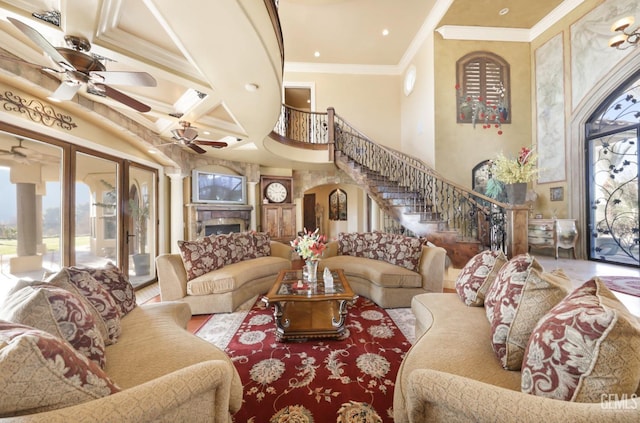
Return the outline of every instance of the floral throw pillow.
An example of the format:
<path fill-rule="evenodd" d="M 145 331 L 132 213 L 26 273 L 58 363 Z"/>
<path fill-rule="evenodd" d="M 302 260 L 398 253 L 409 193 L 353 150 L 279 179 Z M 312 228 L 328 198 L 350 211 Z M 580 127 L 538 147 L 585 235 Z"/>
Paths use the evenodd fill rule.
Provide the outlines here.
<path fill-rule="evenodd" d="M 47 332 L 16 323 L 0 321 L 0 392 L 0 417 L 8 417 L 23 414 L 31 414 L 73 405 L 112 394 L 121 390 L 102 370 L 98 365 L 73 349 L 67 342 Z"/>
<path fill-rule="evenodd" d="M 214 252 L 214 246 L 211 237 L 206 237 L 193 241 L 178 241 L 178 245 L 183 262 L 187 275 L 187 279 L 190 280 L 216 269 L 224 266 L 224 259 L 220 259 Z"/>
<path fill-rule="evenodd" d="M 491 251 L 487 250 L 480 253 L 475 256 L 466 264 L 457 277 L 455 284 L 456 291 L 463 302 L 468 306 L 483 306 L 486 292 L 495 280 L 499 271 L 508 260 L 502 251 Z"/>
<path fill-rule="evenodd" d="M 485 309 L 486 315 L 490 323 L 492 322 L 494 309 L 495 304 L 505 295 L 505 291 L 510 280 L 515 278 L 522 280 L 526 279 L 530 268 L 534 262 L 534 257 L 528 254 L 522 254 L 514 257 L 505 264 L 499 271 L 493 284 L 489 287 L 485 296 Z M 535 263 L 538 268 L 542 269 L 538 262 Z"/>
<path fill-rule="evenodd" d="M 86 300 L 104 339 L 106 345 L 115 344 L 121 334 L 120 315 L 115 301 L 109 292 L 87 272 L 76 268 L 71 267 L 64 268 L 46 280 L 47 283 L 54 285 L 75 293 Z"/>
<path fill-rule="evenodd" d="M 0 310 L 0 319 L 21 324 L 47 332 L 68 342 L 79 352 L 103 368 L 105 364 L 105 344 L 94 318 L 85 300 L 78 295 L 62 288 L 42 283 L 37 285 L 23 283 L 19 283 L 8 294 Z"/>
<path fill-rule="evenodd" d="M 603 395 L 632 398 L 640 382 L 640 323 L 598 278 L 593 278 L 572 292 L 537 323 L 526 348 L 522 371 L 521 392 L 551 398 L 579 402 L 601 402 Z"/>
<path fill-rule="evenodd" d="M 549 273 L 544 272 L 534 259 L 524 279 L 521 278 L 522 273 L 516 273 L 506 282 L 504 294 L 494 306 L 491 324 L 492 345 L 494 352 L 506 370 L 517 370 L 521 368 L 525 349 L 531 334 L 539 319 L 563 299 L 572 288 L 570 279 L 560 270 Z"/>
<path fill-rule="evenodd" d="M 120 271 L 121 270 L 112 263 L 108 262 L 105 267 L 93 268 L 88 267 L 79 269 L 87 272 L 111 294 L 115 302 L 121 317 L 125 316 L 137 306 L 135 293 L 134 289 L 127 276 Z"/>
<path fill-rule="evenodd" d="M 391 240 L 386 250 L 386 262 L 403 267 L 413 271 L 418 271 L 420 259 L 422 252 L 422 247 L 423 241 L 418 238 L 398 235 Z"/>

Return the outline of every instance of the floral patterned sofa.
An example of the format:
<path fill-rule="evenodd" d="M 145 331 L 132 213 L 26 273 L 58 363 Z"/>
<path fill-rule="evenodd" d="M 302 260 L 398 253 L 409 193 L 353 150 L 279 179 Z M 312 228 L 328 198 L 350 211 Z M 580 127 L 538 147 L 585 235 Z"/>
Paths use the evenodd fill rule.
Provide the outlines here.
<path fill-rule="evenodd" d="M 193 241 L 179 241 L 180 254 L 162 254 L 156 258 L 159 286 L 162 301 L 179 301 L 189 304 L 193 314 L 207 314 L 233 311 L 239 306 L 256 295 L 266 293 L 275 281 L 280 270 L 291 269 L 291 246 L 271 240 L 268 233 L 243 232 L 209 236 Z"/>
<path fill-rule="evenodd" d="M 532 256 L 525 254 L 507 260 L 501 253 L 483 252 L 474 257 L 462 270 L 456 282 L 456 293 L 432 293 L 416 296 L 411 303 L 416 319 L 416 341 L 405 357 L 398 372 L 394 393 L 394 422 L 548 422 L 595 421 L 640 422 L 640 323 L 596 277 L 582 284 L 570 281 L 561 271 L 546 272 Z"/>
<path fill-rule="evenodd" d="M 320 261 L 320 272 L 326 267 L 333 269 L 342 269 L 355 293 L 370 299 L 380 306 L 386 308 L 409 307 L 413 296 L 429 292 L 442 292 L 444 280 L 445 260 L 446 251 L 439 247 L 425 245 L 424 239 L 380 232 L 366 232 L 364 233 L 339 233 L 337 240 L 329 242 Z"/>
<path fill-rule="evenodd" d="M 0 421 L 23 422 L 76 422 L 85 421 L 146 422 L 211 421 L 229 422 L 242 403 L 242 386 L 235 367 L 223 350 L 185 331 L 192 314 L 187 304 L 174 302 L 137 305 L 134 291 L 126 277 L 113 265 L 102 268 L 65 268 L 43 281 L 19 281 L 10 289 L 0 306 Z"/>

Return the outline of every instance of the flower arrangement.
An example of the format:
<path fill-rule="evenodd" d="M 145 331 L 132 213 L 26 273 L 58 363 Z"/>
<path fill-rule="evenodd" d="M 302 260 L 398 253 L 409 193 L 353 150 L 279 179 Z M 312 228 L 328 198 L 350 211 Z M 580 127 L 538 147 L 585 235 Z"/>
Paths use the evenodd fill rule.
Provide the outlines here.
<path fill-rule="evenodd" d="M 516 159 L 508 158 L 501 153 L 497 157 L 496 159 L 492 160 L 490 169 L 492 178 L 505 184 L 518 183 L 527 183 L 533 180 L 538 173 L 536 162 L 537 155 L 532 151 L 534 150 L 526 147 L 522 147 Z"/>
<path fill-rule="evenodd" d="M 468 94 L 463 93 L 460 84 L 456 84 L 455 88 L 457 92 L 457 97 L 459 114 L 459 122 L 464 121 L 470 118 L 474 130 L 477 122 L 481 122 L 483 129 L 488 129 L 494 127 L 498 129 L 498 135 L 503 135 L 502 124 L 507 118 L 509 111 L 506 96 L 506 90 L 501 81 L 498 85 L 493 86 L 494 93 L 494 97 L 498 99 L 495 104 L 481 96 Z"/>
<path fill-rule="evenodd" d="M 299 236 L 294 240 L 290 242 L 292 248 L 304 261 L 313 260 L 319 260 L 326 247 L 326 236 L 319 234 L 319 228 L 312 232 L 305 229 L 303 235 Z"/>

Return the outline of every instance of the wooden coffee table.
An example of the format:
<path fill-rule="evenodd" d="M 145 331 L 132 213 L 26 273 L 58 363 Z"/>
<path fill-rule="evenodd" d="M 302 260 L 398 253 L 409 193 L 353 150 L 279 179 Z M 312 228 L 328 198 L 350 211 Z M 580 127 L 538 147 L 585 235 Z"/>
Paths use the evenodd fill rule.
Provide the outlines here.
<path fill-rule="evenodd" d="M 345 336 L 345 325 L 347 313 L 347 304 L 357 299 L 341 269 L 334 269 L 332 273 L 334 280 L 332 289 L 326 288 L 321 274 L 318 275 L 318 282 L 312 283 L 303 280 L 302 270 L 281 270 L 276 281 L 268 293 L 261 300 L 267 304 L 273 305 L 276 324 L 276 336 L 279 341 L 295 340 L 302 341 L 312 338 L 333 338 L 340 339 Z"/>

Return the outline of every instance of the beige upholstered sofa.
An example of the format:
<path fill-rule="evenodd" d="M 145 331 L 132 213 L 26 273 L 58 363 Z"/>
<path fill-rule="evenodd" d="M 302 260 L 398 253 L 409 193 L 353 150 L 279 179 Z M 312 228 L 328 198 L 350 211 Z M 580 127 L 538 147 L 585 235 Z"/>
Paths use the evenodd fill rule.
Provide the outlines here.
<path fill-rule="evenodd" d="M 220 235 L 190 242 L 181 242 L 181 254 L 162 254 L 156 258 L 159 287 L 162 301 L 179 301 L 189 304 L 193 314 L 207 314 L 234 311 L 237 307 L 253 297 L 267 292 L 274 282 L 280 270 L 291 269 L 291 246 L 270 240 L 266 234 L 243 233 L 239 234 Z M 188 270 L 184 263 L 190 263 L 187 252 L 189 248 L 197 249 L 197 253 L 192 255 L 194 265 Z M 254 243 L 257 238 L 261 253 L 248 253 L 253 247 L 241 244 L 245 242 Z M 200 263 L 212 257 L 216 257 L 213 262 Z"/>
<path fill-rule="evenodd" d="M 131 306 L 119 319 L 117 340 L 103 348 L 105 363 L 101 371 L 92 360 L 86 360 L 80 367 L 74 355 L 85 354 L 74 344 L 55 340 L 60 338 L 45 329 L 50 324 L 42 321 L 43 317 L 58 323 L 62 317 L 60 313 L 59 289 L 50 285 L 20 290 L 17 298 L 25 298 L 36 307 L 29 310 L 20 310 L 20 304 L 8 298 L 4 305 L 4 320 L 9 312 L 22 320 L 0 322 L 0 343 L 2 376 L 0 380 L 2 395 L 0 402 L 5 418 L 0 418 L 1 422 L 132 422 L 159 422 L 204 421 L 229 422 L 242 403 L 242 384 L 234 366 L 224 351 L 184 330 L 192 315 L 188 304 L 175 302 L 153 303 L 135 306 L 135 295 Z M 38 331 L 29 329 L 25 322 L 33 317 L 33 313 L 43 309 L 43 303 L 47 303 L 46 312 L 41 313 Z M 87 318 L 53 324 L 63 328 L 70 324 L 81 332 L 89 333 L 83 325 Z M 105 395 L 102 388 L 105 376 L 118 387 Z M 44 292 L 49 301 L 33 302 L 34 298 L 42 297 Z M 10 407 L 21 411 L 19 416 L 11 417 Z M 84 372 L 93 372 L 98 378 L 86 377 Z M 67 293 L 72 304 L 77 296 Z M 27 415 L 24 410 L 37 410 Z M 76 348 L 70 356 L 68 348 Z"/>
<path fill-rule="evenodd" d="M 368 233 L 340 233 L 337 240 L 328 243 L 320 262 L 320 272 L 326 267 L 333 269 L 343 269 L 351 287 L 358 294 L 370 299 L 380 306 L 386 308 L 409 307 L 413 296 L 429 292 L 443 292 L 446 251 L 439 247 L 424 245 L 421 239 L 378 232 Z"/>
<path fill-rule="evenodd" d="M 625 422 L 640 421 L 640 387 L 633 393 L 610 395 L 599 395 L 601 379 L 596 381 L 597 400 L 589 402 L 575 402 L 534 395 L 522 392 L 522 372 L 517 370 L 505 370 L 492 347 L 492 328 L 484 306 L 468 306 L 461 299 L 458 293 L 430 293 L 414 296 L 411 307 L 416 319 L 415 331 L 417 340 L 405 357 L 397 375 L 394 396 L 394 418 L 396 423 L 417 422 L 564 422 L 608 421 Z M 613 367 L 638 376 L 637 364 L 631 365 L 632 360 L 615 356 Z M 586 389 L 587 379 L 581 379 L 576 389 Z M 635 331 L 634 335 L 636 348 L 638 335 L 637 329 L 626 326 L 628 332 Z M 548 388 L 547 384 L 540 384 L 543 389 Z M 599 365 L 591 364 L 590 370 Z M 628 345 L 628 340 L 619 340 Z M 591 358 L 597 354 L 583 356 Z M 609 373 L 606 378 L 614 378 Z M 546 313 L 540 321 L 546 319 Z M 522 366 L 527 362 L 525 357 Z"/>

